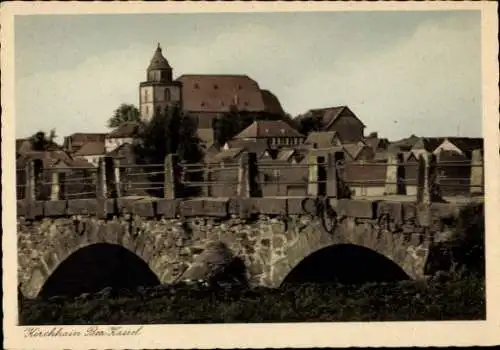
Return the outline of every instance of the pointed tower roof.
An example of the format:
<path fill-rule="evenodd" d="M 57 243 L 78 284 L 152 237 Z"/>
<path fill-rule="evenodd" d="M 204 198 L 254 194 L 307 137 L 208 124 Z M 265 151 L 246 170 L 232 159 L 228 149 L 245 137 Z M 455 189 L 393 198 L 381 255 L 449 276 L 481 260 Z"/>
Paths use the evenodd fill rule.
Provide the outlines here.
<path fill-rule="evenodd" d="M 163 56 L 161 47 L 159 43 L 158 42 L 158 46 L 151 60 L 148 70 L 157 69 L 171 69 L 171 67 L 168 62 L 166 58 Z"/>

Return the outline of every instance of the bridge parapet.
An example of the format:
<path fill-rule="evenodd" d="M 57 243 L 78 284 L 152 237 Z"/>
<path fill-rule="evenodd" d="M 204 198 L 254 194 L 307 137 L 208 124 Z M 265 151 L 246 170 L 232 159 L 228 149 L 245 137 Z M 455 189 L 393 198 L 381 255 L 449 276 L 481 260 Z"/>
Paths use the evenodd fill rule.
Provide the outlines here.
<path fill-rule="evenodd" d="M 424 205 L 413 202 L 360 199 L 346 199 L 307 197 L 295 197 L 281 198 L 203 198 L 181 199 L 145 198 L 135 198 L 79 199 L 48 201 L 31 201 L 17 200 L 17 216 L 30 220 L 42 218 L 50 218 L 78 216 L 95 216 L 103 219 L 123 215 L 131 215 L 146 218 L 162 217 L 168 219 L 194 217 L 210 217 L 227 218 L 233 216 L 245 219 L 260 215 L 277 216 L 302 215 L 320 215 L 322 210 L 328 208 L 330 217 L 349 217 L 373 219 L 389 215 L 397 221 L 403 221 L 408 218 L 417 220 L 424 227 L 428 221 L 429 213 L 436 217 L 447 217 L 457 215 L 460 207 L 453 203 L 432 203 Z"/>

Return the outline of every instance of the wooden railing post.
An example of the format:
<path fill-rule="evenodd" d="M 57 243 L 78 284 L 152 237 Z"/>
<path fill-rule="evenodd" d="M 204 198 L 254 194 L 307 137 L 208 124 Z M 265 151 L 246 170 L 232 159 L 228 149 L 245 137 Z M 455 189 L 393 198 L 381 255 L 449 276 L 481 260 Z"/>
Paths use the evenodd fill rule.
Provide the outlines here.
<path fill-rule="evenodd" d="M 312 156 L 311 154 L 308 158 L 308 185 L 307 194 L 308 196 L 317 197 L 319 193 L 319 160 L 317 156 Z"/>
<path fill-rule="evenodd" d="M 481 149 L 476 149 L 472 151 L 471 159 L 470 180 L 470 193 L 473 195 L 479 195 L 484 194 L 484 168 L 483 155 Z"/>
<path fill-rule="evenodd" d="M 176 170 L 178 166 L 178 156 L 175 154 L 170 154 L 165 157 L 164 178 L 164 198 L 169 199 L 175 199 L 177 194 L 178 182 L 178 178 Z"/>

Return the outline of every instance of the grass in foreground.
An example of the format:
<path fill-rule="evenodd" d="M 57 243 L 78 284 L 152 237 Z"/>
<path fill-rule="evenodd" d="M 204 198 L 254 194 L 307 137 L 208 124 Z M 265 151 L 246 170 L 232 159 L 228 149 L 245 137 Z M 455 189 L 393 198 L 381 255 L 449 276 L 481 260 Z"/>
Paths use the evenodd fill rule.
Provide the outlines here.
<path fill-rule="evenodd" d="M 53 298 L 49 300 L 27 300 L 23 302 L 20 319 L 22 325 L 104 324 L 156 324 L 179 323 L 242 323 L 265 322 L 324 322 L 349 321 L 474 320 L 485 319 L 485 295 L 483 278 L 468 277 L 458 280 L 415 282 L 403 282 L 392 284 L 368 284 L 361 286 L 307 284 L 276 289 L 233 290 L 178 287 L 159 287 L 132 293 L 113 293 L 109 295 L 96 294 L 81 298 Z"/>

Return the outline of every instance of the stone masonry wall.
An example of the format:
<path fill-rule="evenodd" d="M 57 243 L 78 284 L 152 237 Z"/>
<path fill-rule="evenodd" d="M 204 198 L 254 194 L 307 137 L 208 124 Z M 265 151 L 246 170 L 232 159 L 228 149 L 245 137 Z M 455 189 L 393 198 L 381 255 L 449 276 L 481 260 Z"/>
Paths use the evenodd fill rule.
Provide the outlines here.
<path fill-rule="evenodd" d="M 312 198 L 265 199 L 264 198 L 243 199 L 152 200 L 108 199 L 104 205 L 96 200 L 84 199 L 78 200 L 37 202 L 30 204 L 18 200 L 18 275 L 23 293 L 29 297 L 36 297 L 47 279 L 66 258 L 79 249 L 97 243 L 118 244 L 133 252 L 146 262 L 162 283 L 171 283 L 182 279 L 183 274 L 208 245 L 214 242 L 222 242 L 245 263 L 247 277 L 251 285 L 277 287 L 301 260 L 322 248 L 336 244 L 354 244 L 369 248 L 393 261 L 412 278 L 422 278 L 430 244 L 447 232 L 438 218 L 456 214 L 457 208 L 451 205 L 434 203 L 432 207 L 421 209 L 410 203 L 358 200 L 329 200 L 328 208 Z"/>

